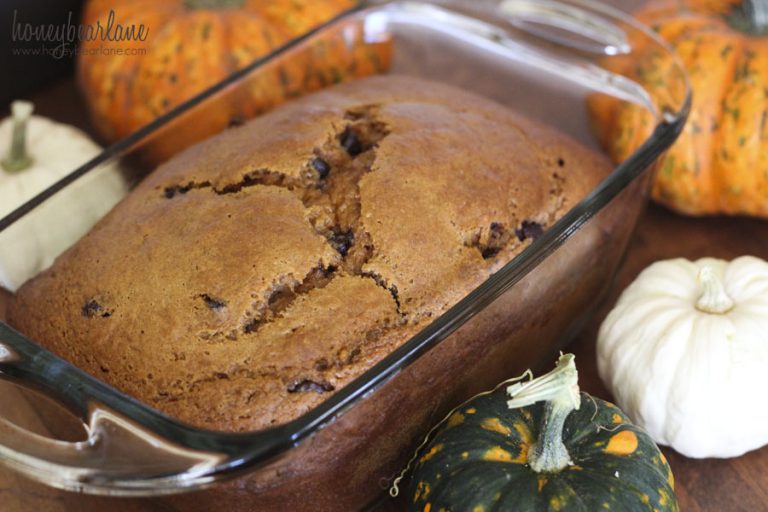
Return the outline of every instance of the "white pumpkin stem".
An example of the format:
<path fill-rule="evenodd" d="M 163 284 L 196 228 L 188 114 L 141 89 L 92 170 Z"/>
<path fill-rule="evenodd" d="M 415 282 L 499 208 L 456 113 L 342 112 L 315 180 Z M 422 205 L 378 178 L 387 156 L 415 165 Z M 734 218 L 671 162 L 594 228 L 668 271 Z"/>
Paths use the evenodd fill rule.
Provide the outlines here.
<path fill-rule="evenodd" d="M 580 394 L 578 384 L 578 373 L 576 369 L 573 354 L 563 354 L 558 360 L 555 369 L 544 375 L 530 381 L 509 386 L 506 391 L 512 399 L 507 402 L 508 407 L 513 408 L 525 407 L 540 401 L 547 401 L 538 439 L 528 451 L 528 463 L 535 472 L 557 472 L 572 464 L 571 458 L 562 440 L 563 426 L 568 415 L 580 407 Z"/>
<path fill-rule="evenodd" d="M 11 145 L 7 156 L 2 161 L 2 167 L 8 172 L 19 172 L 31 166 L 33 162 L 27 151 L 26 146 L 27 125 L 33 111 L 33 104 L 26 101 L 17 100 L 11 103 L 11 108 L 13 124 Z"/>
<path fill-rule="evenodd" d="M 734 302 L 728 295 L 721 280 L 715 274 L 714 270 L 710 266 L 705 266 L 699 271 L 698 278 L 702 285 L 703 291 L 696 303 L 696 308 L 700 311 L 712 314 L 722 314 L 731 310 L 735 306 Z"/>

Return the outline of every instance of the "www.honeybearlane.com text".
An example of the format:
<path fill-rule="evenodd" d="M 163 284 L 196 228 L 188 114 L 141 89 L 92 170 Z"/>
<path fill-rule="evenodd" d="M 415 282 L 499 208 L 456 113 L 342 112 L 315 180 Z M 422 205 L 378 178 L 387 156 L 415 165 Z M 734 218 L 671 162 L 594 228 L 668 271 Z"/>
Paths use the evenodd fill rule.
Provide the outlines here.
<path fill-rule="evenodd" d="M 19 20 L 18 11 L 14 9 L 11 34 L 12 42 L 18 42 L 55 43 L 62 48 L 78 42 L 99 40 L 112 42 L 129 41 L 145 41 L 150 29 L 142 24 L 123 25 L 117 22 L 115 12 L 110 10 L 103 25 L 100 20 L 93 24 L 77 24 L 72 22 L 73 14 L 70 10 L 66 23 L 57 24 L 53 23 L 33 25 Z"/>
<path fill-rule="evenodd" d="M 11 52 L 13 56 L 36 57 L 52 57 L 56 59 L 67 58 L 73 58 L 79 55 L 121 56 L 139 56 L 148 54 L 147 48 L 131 48 L 111 47 L 103 45 L 95 47 L 86 47 L 71 45 L 67 43 L 51 47 L 44 44 L 34 47 L 12 48 Z"/>

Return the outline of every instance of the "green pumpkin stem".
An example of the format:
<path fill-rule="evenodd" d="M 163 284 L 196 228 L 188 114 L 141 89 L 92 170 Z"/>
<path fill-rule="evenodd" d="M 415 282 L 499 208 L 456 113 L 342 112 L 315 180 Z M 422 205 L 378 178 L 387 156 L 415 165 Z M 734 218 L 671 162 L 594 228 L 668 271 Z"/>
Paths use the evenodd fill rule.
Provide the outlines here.
<path fill-rule="evenodd" d="M 26 148 L 27 124 L 33 110 L 33 105 L 29 102 L 17 100 L 12 103 L 11 107 L 13 123 L 11 144 L 7 156 L 0 162 L 4 170 L 11 173 L 23 171 L 32 165 L 33 160 L 29 155 Z"/>
<path fill-rule="evenodd" d="M 532 470 L 541 473 L 558 472 L 573 463 L 562 439 L 564 423 L 569 414 L 580 407 L 580 396 L 578 384 L 578 374 L 575 366 L 573 354 L 564 354 L 559 358 L 555 369 L 544 375 L 530 381 L 509 386 L 507 392 L 511 398 L 507 403 L 508 407 L 513 408 L 525 407 L 541 401 L 547 401 L 538 438 L 528 451 L 528 463 Z"/>

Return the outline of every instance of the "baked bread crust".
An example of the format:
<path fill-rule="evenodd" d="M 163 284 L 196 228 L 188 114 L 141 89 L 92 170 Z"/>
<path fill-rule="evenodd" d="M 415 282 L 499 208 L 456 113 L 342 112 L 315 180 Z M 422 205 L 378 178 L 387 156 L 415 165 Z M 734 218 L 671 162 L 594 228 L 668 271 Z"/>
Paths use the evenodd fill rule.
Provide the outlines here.
<path fill-rule="evenodd" d="M 295 419 L 366 370 L 479 285 L 584 196 L 611 168 L 607 160 L 564 136 L 484 98 L 443 85 L 405 77 L 385 76 L 340 85 L 294 102 L 186 150 L 156 170 L 48 270 L 22 287 L 8 309 L 9 323 L 75 365 L 169 415 L 198 427 L 231 431 L 254 430 Z"/>

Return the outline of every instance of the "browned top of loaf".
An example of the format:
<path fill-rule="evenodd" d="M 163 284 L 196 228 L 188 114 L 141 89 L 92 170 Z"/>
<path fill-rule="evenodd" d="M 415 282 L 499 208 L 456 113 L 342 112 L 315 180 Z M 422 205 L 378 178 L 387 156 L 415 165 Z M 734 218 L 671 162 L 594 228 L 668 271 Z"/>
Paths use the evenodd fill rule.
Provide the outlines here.
<path fill-rule="evenodd" d="M 583 196 L 610 169 L 604 159 L 554 131 L 530 121 L 488 100 L 442 85 L 401 77 L 375 77 L 336 87 L 295 102 L 191 148 L 159 168 L 48 271 L 22 287 L 9 312 L 10 322 L 77 366 L 166 413 L 197 426 L 226 430 L 251 430 L 296 418 L 364 371 L 488 277 Z"/>

